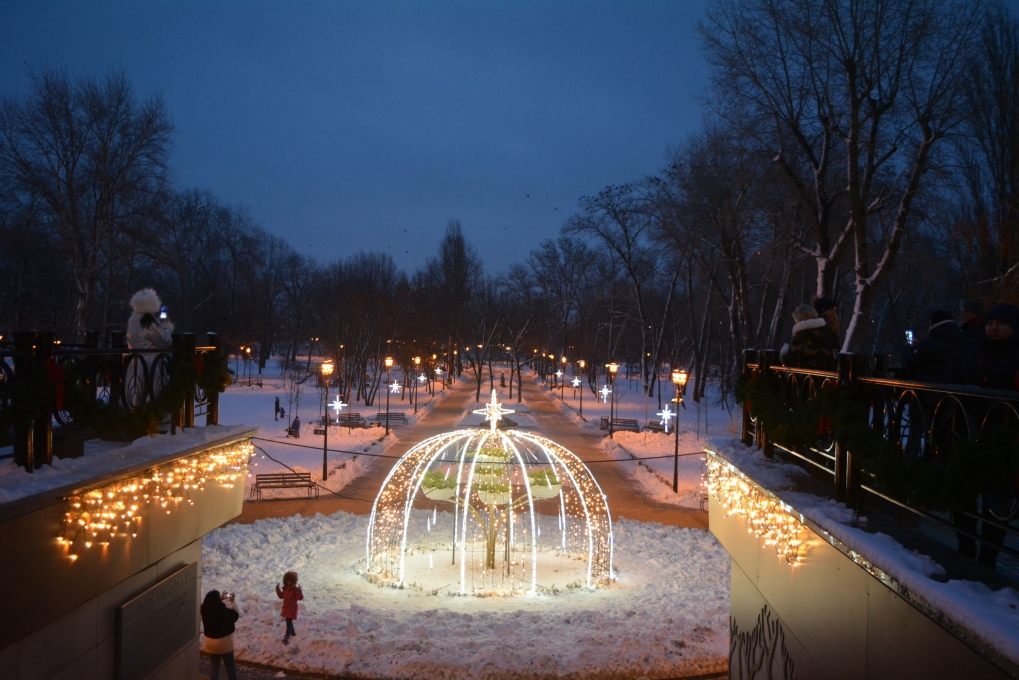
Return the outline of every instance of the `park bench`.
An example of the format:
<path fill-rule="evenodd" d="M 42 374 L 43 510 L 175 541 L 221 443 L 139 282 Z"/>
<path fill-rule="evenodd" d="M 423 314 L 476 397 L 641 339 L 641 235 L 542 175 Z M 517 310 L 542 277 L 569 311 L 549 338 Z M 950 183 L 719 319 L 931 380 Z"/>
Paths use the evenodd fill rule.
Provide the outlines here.
<path fill-rule="evenodd" d="M 638 433 L 641 431 L 638 421 L 635 419 L 628 419 L 612 418 L 612 431 L 624 430 L 632 431 Z M 609 417 L 602 417 L 601 420 L 600 429 L 605 430 L 609 429 Z"/>
<path fill-rule="evenodd" d="M 341 413 L 338 417 L 338 425 L 349 427 L 365 428 L 367 425 L 366 421 L 360 413 L 352 412 L 350 413 Z"/>
<path fill-rule="evenodd" d="M 664 426 L 658 421 L 649 421 L 645 428 L 645 431 L 656 432 L 664 432 Z"/>
<path fill-rule="evenodd" d="M 251 488 L 250 495 L 260 501 L 262 489 L 297 488 L 307 488 L 309 497 L 314 493 L 315 499 L 319 498 L 319 486 L 311 480 L 311 473 L 298 473 L 289 472 L 285 473 L 275 473 L 257 474 L 255 481 Z"/>
<path fill-rule="evenodd" d="M 395 423 L 406 425 L 408 422 L 406 416 L 403 412 L 391 412 L 387 413 L 381 412 L 375 415 L 374 418 L 375 422 L 379 424 L 384 424 L 388 420 L 389 425 L 391 426 Z"/>

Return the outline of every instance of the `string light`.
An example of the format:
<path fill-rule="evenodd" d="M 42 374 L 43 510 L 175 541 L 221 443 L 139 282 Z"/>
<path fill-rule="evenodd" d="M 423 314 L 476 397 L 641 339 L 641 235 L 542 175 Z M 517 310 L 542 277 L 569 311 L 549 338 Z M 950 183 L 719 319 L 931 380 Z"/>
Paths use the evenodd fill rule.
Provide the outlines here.
<path fill-rule="evenodd" d="M 748 531 L 763 539 L 766 545 L 774 546 L 777 554 L 795 567 L 800 561 L 800 551 L 803 541 L 800 536 L 805 527 L 792 512 L 790 507 L 774 496 L 763 491 L 753 484 L 738 469 L 709 452 L 707 463 L 707 489 L 727 511 L 727 515 L 743 515 L 748 523 Z"/>
<path fill-rule="evenodd" d="M 247 466 L 254 448 L 248 439 L 226 446 L 217 448 L 152 468 L 133 478 L 120 480 L 112 484 L 68 497 L 64 525 L 56 541 L 64 546 L 71 560 L 77 559 L 82 545 L 88 550 L 96 543 L 105 548 L 116 537 L 136 537 L 140 529 L 143 511 L 169 513 L 180 503 L 194 504 L 192 493 L 203 491 L 210 481 L 231 489 L 237 481 L 247 476 Z"/>

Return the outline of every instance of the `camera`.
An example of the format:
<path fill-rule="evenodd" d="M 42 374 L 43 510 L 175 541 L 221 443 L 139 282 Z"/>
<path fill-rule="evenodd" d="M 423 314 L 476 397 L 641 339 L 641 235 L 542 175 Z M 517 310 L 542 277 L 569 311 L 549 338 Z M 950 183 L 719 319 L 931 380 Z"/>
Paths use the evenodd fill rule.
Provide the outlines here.
<path fill-rule="evenodd" d="M 164 321 L 167 317 L 167 309 L 165 305 L 164 305 L 160 307 L 159 315 L 159 319 Z"/>

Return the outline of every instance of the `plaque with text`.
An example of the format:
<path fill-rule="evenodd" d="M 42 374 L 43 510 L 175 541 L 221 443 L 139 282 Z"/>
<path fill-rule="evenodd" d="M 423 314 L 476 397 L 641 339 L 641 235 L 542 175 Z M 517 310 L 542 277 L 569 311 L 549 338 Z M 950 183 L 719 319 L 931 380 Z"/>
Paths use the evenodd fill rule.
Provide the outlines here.
<path fill-rule="evenodd" d="M 157 669 L 198 636 L 196 613 L 198 600 L 197 583 L 197 561 L 164 579 L 133 599 L 120 606 L 118 613 L 117 640 L 117 680 L 141 680 Z"/>

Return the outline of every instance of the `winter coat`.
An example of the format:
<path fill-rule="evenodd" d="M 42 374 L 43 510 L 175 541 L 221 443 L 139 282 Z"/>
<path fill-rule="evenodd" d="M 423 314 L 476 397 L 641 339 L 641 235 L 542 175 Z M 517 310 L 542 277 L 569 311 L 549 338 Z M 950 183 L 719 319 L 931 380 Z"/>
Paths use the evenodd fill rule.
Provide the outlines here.
<path fill-rule="evenodd" d="M 967 341 L 952 359 L 942 378 L 942 382 L 1003 390 L 1016 390 L 1019 370 L 1019 336 L 1003 340 L 991 340 L 985 336 L 981 339 Z"/>
<path fill-rule="evenodd" d="M 131 300 L 132 314 L 128 320 L 127 335 L 128 346 L 132 349 L 168 349 L 172 343 L 171 334 L 175 326 L 167 319 L 162 320 L 158 318 L 162 304 L 157 294 L 151 289 L 145 289 L 135 294 Z"/>
<path fill-rule="evenodd" d="M 299 586 L 289 587 L 282 589 L 277 585 L 276 588 L 276 593 L 279 598 L 284 600 L 281 613 L 281 618 L 293 619 L 297 619 L 298 609 L 297 601 L 303 600 L 303 592 Z"/>
<path fill-rule="evenodd" d="M 985 336 L 985 316 L 981 316 L 970 321 L 961 324 L 961 328 L 967 341 L 973 339 L 982 340 Z"/>
<path fill-rule="evenodd" d="M 902 353 L 908 378 L 926 382 L 938 382 L 954 356 L 966 341 L 966 334 L 950 319 L 937 324 L 930 329 L 928 338 L 914 346 L 908 346 L 903 349 Z"/>
<path fill-rule="evenodd" d="M 822 318 L 804 320 L 795 324 L 793 328 L 793 338 L 791 343 L 783 348 L 780 354 L 784 366 L 830 371 L 835 370 L 837 364 L 830 340 L 824 333 L 835 335 L 826 329 L 826 321 Z"/>
<path fill-rule="evenodd" d="M 211 654 L 226 654 L 233 651 L 233 644 L 232 635 L 235 629 L 235 623 L 239 617 L 238 612 L 220 601 L 209 603 L 203 603 L 201 607 L 201 615 L 205 638 L 205 652 Z"/>

